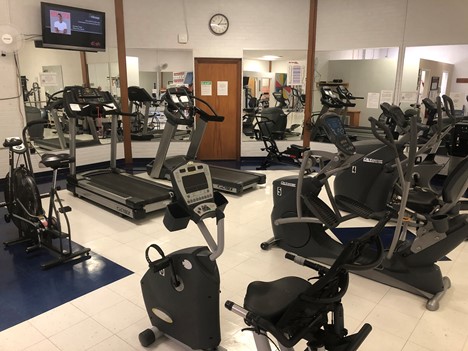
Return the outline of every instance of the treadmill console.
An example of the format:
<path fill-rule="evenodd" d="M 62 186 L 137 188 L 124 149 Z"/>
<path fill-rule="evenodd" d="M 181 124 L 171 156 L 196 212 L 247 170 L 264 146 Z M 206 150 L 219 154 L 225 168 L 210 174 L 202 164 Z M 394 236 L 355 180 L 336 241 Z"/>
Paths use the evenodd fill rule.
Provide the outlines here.
<path fill-rule="evenodd" d="M 354 146 L 346 133 L 344 126 L 340 118 L 341 117 L 334 113 L 324 113 L 320 118 L 320 125 L 324 130 L 326 134 L 330 140 L 339 150 L 348 155 L 353 155 L 356 151 Z"/>
<path fill-rule="evenodd" d="M 64 106 L 66 112 L 69 117 L 87 116 L 91 116 L 96 113 L 96 110 L 103 110 L 107 112 L 112 111 L 119 112 L 118 106 L 111 94 L 106 91 L 101 91 L 95 88 L 89 88 L 78 86 L 65 87 L 63 94 Z"/>
<path fill-rule="evenodd" d="M 217 206 L 214 199 L 213 186 L 209 166 L 205 164 L 191 161 L 188 163 L 178 167 L 172 171 L 172 183 L 177 200 L 183 203 L 197 218 L 210 217 L 214 217 Z"/>

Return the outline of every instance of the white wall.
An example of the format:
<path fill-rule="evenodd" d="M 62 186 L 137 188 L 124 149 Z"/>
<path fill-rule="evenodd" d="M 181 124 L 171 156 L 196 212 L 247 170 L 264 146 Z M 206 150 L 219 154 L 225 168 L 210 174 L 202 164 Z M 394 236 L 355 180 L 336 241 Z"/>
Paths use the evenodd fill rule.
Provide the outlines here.
<path fill-rule="evenodd" d="M 79 52 L 66 50 L 62 50 L 39 48 L 35 48 L 33 41 L 27 41 L 19 54 L 20 71 L 22 75 L 26 76 L 29 81 L 28 86 L 30 89 L 33 82 L 40 83 L 40 79 L 39 74 L 43 72 L 42 66 L 50 66 L 54 65 L 61 66 L 64 86 L 77 84 L 82 82 L 81 60 Z M 42 98 L 45 98 L 44 92 L 48 89 L 43 87 L 42 86 L 41 92 Z"/>
<path fill-rule="evenodd" d="M 317 35 L 317 50 L 337 50 L 374 47 L 397 47 L 402 44 L 405 22 L 406 4 L 407 0 L 329 0 L 318 2 Z"/>
<path fill-rule="evenodd" d="M 142 48 L 163 50 L 186 49 L 192 52 L 193 57 L 211 56 L 226 57 L 242 57 L 244 50 L 263 49 L 303 50 L 307 48 L 309 0 L 286 1 L 282 0 L 180 0 L 166 1 L 144 0 L 126 0 L 124 4 L 126 32 L 126 45 L 129 50 Z M 317 51 L 352 50 L 358 48 L 368 48 L 458 44 L 468 44 L 468 23 L 466 19 L 468 4 L 465 0 L 341 0 L 318 1 Z M 0 0 L 0 23 L 12 23 L 24 34 L 40 34 L 40 0 Z M 88 62 L 95 62 L 113 56 L 112 52 L 116 46 L 114 0 L 61 0 L 68 5 L 94 9 L 106 12 L 107 54 L 87 54 Z M 6 136 L 19 134 L 23 118 L 21 114 L 21 100 L 0 100 L 0 141 Z M 16 70 L 13 57 L 0 58 L 0 98 L 16 96 L 18 92 Z M 208 19 L 217 12 L 225 13 L 230 21 L 230 27 L 225 36 L 213 36 L 208 29 Z M 466 76 L 468 70 L 466 58 L 458 60 L 462 65 L 456 65 L 454 76 Z M 177 34 L 188 32 L 188 44 L 178 44 Z M 6 154 L 2 151 L 0 155 L 0 174 L 4 173 Z M 153 67 L 151 60 L 141 66 Z M 464 91 L 468 88 L 460 87 Z"/>
<path fill-rule="evenodd" d="M 458 92 L 467 95 L 468 93 L 468 84 L 456 83 L 456 78 L 464 78 L 468 77 L 468 45 L 446 45 L 442 46 L 410 47 L 406 48 L 402 84 L 402 91 L 415 91 L 416 89 L 420 59 L 449 63 L 455 65 L 451 79 L 451 84 L 446 88 L 450 92 Z M 465 100 L 465 111 L 468 106 L 468 104 Z"/>
<path fill-rule="evenodd" d="M 164 63 L 168 66 L 163 71 L 169 72 L 188 71 L 193 71 L 193 54 L 191 49 L 167 50 L 138 48 L 127 48 L 127 55 L 131 56 L 135 56 L 139 58 L 140 71 L 153 72 L 157 72 Z"/>
<path fill-rule="evenodd" d="M 143 0 L 124 1 L 125 9 L 126 43 L 128 48 L 159 48 L 164 49 L 189 48 L 194 50 L 194 57 L 212 56 L 225 57 L 242 57 L 243 49 L 303 49 L 307 47 L 307 37 L 309 0 L 295 0 L 292 7 L 290 2 L 279 0 L 258 0 L 254 1 L 246 0 L 181 0 L 165 1 Z M 228 32 L 222 36 L 215 36 L 210 33 L 208 27 L 208 22 L 211 16 L 221 11 L 228 17 L 230 24 Z M 188 44 L 177 44 L 177 34 L 188 32 Z M 186 21 L 184 19 L 184 3 L 185 5 Z"/>
<path fill-rule="evenodd" d="M 243 59 L 243 71 L 260 72 L 269 72 L 269 65 L 270 67 L 269 61 L 263 60 Z"/>
<path fill-rule="evenodd" d="M 382 90 L 394 90 L 397 61 L 393 59 L 381 59 L 377 60 L 348 60 L 330 61 L 329 66 L 329 80 L 334 79 L 343 79 L 344 83 L 349 83 L 349 89 L 354 96 L 365 98 L 361 100 L 355 100 L 356 106 L 349 109 L 361 111 L 360 116 L 360 126 L 371 126 L 367 118 L 371 116 L 377 118 L 381 113 L 380 108 L 372 109 L 367 108 L 367 99 L 368 93 L 381 93 Z"/>

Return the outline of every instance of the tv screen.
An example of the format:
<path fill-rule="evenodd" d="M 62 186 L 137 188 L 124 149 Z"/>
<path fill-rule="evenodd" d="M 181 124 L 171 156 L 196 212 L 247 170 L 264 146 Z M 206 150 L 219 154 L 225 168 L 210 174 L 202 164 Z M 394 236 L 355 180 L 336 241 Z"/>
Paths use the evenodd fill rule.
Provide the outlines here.
<path fill-rule="evenodd" d="M 105 51 L 105 13 L 97 11 L 43 2 L 41 2 L 42 29 L 43 47 L 84 51 Z"/>

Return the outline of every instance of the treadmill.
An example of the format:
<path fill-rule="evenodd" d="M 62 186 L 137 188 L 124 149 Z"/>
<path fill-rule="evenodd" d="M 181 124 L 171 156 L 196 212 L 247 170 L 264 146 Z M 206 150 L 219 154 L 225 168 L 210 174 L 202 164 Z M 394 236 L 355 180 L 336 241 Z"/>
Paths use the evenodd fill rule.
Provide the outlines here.
<path fill-rule="evenodd" d="M 70 119 L 70 156 L 75 159 L 70 164 L 70 174 L 67 179 L 67 189 L 76 196 L 81 197 L 108 208 L 124 216 L 136 219 L 144 218 L 146 214 L 166 207 L 171 201 L 170 187 L 153 181 L 134 176 L 116 167 L 117 133 L 118 116 L 130 116 L 130 114 L 119 111 L 118 105 L 110 93 L 92 88 L 84 88 L 80 86 L 65 87 L 64 94 L 64 108 Z M 75 143 L 76 131 L 76 119 L 85 116 L 92 116 L 97 114 L 104 115 L 111 115 L 111 152 L 109 168 L 89 171 L 76 174 L 76 147 Z"/>
<path fill-rule="evenodd" d="M 48 96 L 48 100 L 46 108 L 52 117 L 56 130 L 57 137 L 51 138 L 46 138 L 34 140 L 35 147 L 36 146 L 46 150 L 55 150 L 59 149 L 64 150 L 69 148 L 69 138 L 65 137 L 63 130 L 63 124 L 58 114 L 58 110 L 63 109 L 63 97 L 57 98 L 56 95 L 64 93 L 62 90 Z M 94 119 L 88 116 L 82 118 L 86 120 L 92 139 L 88 140 L 76 140 L 76 147 L 85 147 L 97 145 L 101 145 L 97 132 Z"/>
<path fill-rule="evenodd" d="M 208 122 L 222 122 L 224 117 L 218 116 L 211 106 L 205 101 L 195 96 L 184 87 L 170 88 L 166 91 L 164 98 L 167 103 L 165 113 L 167 120 L 154 162 L 147 165 L 147 172 L 153 178 L 166 179 L 170 179 L 170 170 L 190 160 L 196 159 L 197 153 Z M 257 187 L 257 185 L 266 183 L 266 177 L 264 174 L 211 165 L 209 165 L 212 178 L 213 186 L 217 190 L 240 195 L 246 190 Z M 194 132 L 186 156 L 182 155 L 166 158 L 170 143 L 179 125 L 183 125 L 192 126 L 196 115 L 198 115 L 197 126 Z M 194 105 L 195 100 L 199 101 L 209 108 L 213 114 L 209 114 L 203 110 Z"/>
<path fill-rule="evenodd" d="M 133 112 L 133 108 L 135 104 L 139 104 L 136 111 L 138 115 L 134 117 L 138 119 L 142 116 L 141 129 L 139 125 L 137 130 L 133 131 L 131 134 L 131 139 L 138 141 L 146 141 L 155 138 L 160 138 L 164 130 L 159 128 L 159 121 L 158 119 L 157 127 L 153 129 L 148 128 L 148 123 L 150 116 L 150 108 L 152 104 L 158 101 L 149 94 L 146 89 L 136 86 L 132 86 L 128 88 L 128 96 L 131 103 L 131 112 Z M 185 130 L 177 130 L 174 135 L 175 139 L 181 140 L 189 136 L 189 131 Z M 139 108 L 144 108 L 144 113 L 140 112 Z"/>

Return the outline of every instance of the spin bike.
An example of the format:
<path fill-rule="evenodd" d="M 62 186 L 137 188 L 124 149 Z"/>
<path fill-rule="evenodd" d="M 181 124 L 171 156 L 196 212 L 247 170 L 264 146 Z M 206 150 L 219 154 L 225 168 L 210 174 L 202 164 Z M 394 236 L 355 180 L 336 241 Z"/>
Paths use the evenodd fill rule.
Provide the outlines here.
<path fill-rule="evenodd" d="M 29 121 L 22 132 L 22 138 L 14 137 L 5 139 L 3 146 L 9 148 L 9 171 L 6 177 L 5 202 L 1 205 L 7 207 L 8 212 L 5 216 L 5 222 L 13 221 L 19 231 L 19 236 L 16 240 L 4 242 L 5 248 L 18 243 L 28 243 L 29 245 L 26 249 L 27 253 L 40 249 L 45 249 L 56 258 L 40 265 L 44 270 L 80 257 L 89 256 L 90 248 L 81 248 L 73 249 L 71 238 L 71 230 L 67 213 L 71 211 L 70 206 L 64 206 L 57 190 L 57 181 L 58 169 L 68 168 L 73 159 L 70 155 L 65 153 L 55 154 L 42 154 L 40 163 L 54 171 L 50 190 L 47 195 L 49 199 L 49 206 L 47 212 L 42 207 L 41 196 L 34 178 L 30 151 L 27 145 L 27 137 L 28 129 L 35 125 L 48 123 L 46 120 Z M 22 157 L 24 163 L 17 166 Z"/>
<path fill-rule="evenodd" d="M 208 245 L 185 248 L 166 255 L 158 245 L 154 244 L 147 247 L 145 255 L 150 267 L 141 280 L 142 292 L 146 308 L 152 327 L 140 333 L 139 338 L 141 345 L 145 347 L 150 345 L 163 334 L 187 348 L 210 350 L 221 349 L 219 345 L 221 340 L 219 303 L 220 277 L 216 260 L 224 251 L 224 209 L 228 202 L 221 193 L 214 191 L 209 166 L 195 161 L 190 161 L 177 167 L 171 171 L 171 179 L 174 193 L 173 202 L 167 206 L 163 222 L 169 231 L 178 231 L 186 228 L 190 220 L 196 223 Z M 217 228 L 217 240 L 215 240 L 204 222 L 209 218 L 216 218 Z M 150 255 L 154 250 L 162 257 L 152 261 Z"/>

